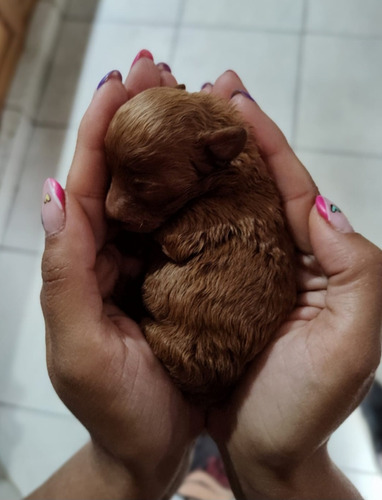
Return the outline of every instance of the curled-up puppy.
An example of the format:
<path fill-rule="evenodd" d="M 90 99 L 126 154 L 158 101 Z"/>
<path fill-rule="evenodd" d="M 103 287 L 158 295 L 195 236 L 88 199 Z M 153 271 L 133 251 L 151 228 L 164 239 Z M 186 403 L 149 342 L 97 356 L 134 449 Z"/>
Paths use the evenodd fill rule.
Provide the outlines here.
<path fill-rule="evenodd" d="M 182 391 L 197 401 L 207 404 L 224 398 L 252 360 L 266 345 L 293 308 L 296 298 L 295 258 L 293 245 L 286 226 L 279 195 L 245 123 L 229 103 L 211 95 L 170 88 L 153 88 L 140 93 L 120 108 L 111 122 L 105 141 L 107 160 L 112 179 L 106 202 L 107 216 L 120 220 L 127 231 L 150 233 L 161 249 L 160 255 L 152 261 L 144 278 L 142 294 L 147 316 L 141 324 L 145 336 L 151 347 Z"/>

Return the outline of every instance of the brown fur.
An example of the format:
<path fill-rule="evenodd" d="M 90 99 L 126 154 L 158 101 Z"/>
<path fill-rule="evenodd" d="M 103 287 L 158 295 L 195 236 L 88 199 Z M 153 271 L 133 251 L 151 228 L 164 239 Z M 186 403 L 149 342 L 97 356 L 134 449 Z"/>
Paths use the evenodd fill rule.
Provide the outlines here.
<path fill-rule="evenodd" d="M 122 106 L 111 123 L 105 143 L 112 180 L 106 203 L 107 215 L 121 221 L 127 230 L 151 233 L 162 249 L 162 255 L 152 263 L 144 278 L 143 299 L 149 316 L 142 321 L 143 331 L 151 347 L 180 388 L 195 399 L 208 403 L 223 398 L 243 373 L 247 365 L 266 345 L 295 304 L 296 292 L 293 245 L 286 227 L 278 192 L 242 119 L 226 102 L 210 95 L 169 88 L 155 88 L 143 92 Z"/>

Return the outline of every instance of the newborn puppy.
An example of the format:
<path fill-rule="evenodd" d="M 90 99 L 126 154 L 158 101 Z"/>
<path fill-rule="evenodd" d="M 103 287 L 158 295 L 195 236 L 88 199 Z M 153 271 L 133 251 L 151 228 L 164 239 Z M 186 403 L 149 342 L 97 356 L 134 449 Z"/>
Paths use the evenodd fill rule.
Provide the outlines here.
<path fill-rule="evenodd" d="M 147 316 L 141 324 L 146 339 L 180 389 L 195 401 L 208 404 L 225 397 L 248 365 L 270 340 L 295 305 L 296 293 L 294 250 L 285 222 L 279 195 L 245 123 L 228 102 L 204 93 L 191 93 L 175 88 L 153 88 L 140 93 L 120 108 L 112 120 L 105 141 L 107 161 L 112 178 L 106 201 L 106 215 L 122 222 L 127 231 L 150 233 L 162 250 L 152 262 L 144 279 L 142 294 Z"/>

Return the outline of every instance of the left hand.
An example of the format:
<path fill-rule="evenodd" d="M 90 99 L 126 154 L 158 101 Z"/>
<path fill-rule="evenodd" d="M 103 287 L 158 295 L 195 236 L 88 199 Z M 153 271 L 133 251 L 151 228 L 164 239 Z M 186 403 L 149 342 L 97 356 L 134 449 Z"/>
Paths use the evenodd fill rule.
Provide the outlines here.
<path fill-rule="evenodd" d="M 280 191 L 290 229 L 300 256 L 300 264 L 298 269 L 299 293 L 296 309 L 275 335 L 274 339 L 252 364 L 233 396 L 222 408 L 217 408 L 209 413 L 208 428 L 231 466 L 231 477 L 240 483 L 242 493 L 249 498 L 272 498 L 271 491 L 276 492 L 277 477 L 287 484 L 291 477 L 294 481 L 303 467 L 311 467 L 304 480 L 304 486 L 297 493 L 308 498 L 317 498 L 317 490 L 311 490 L 318 470 L 327 471 L 326 443 L 330 435 L 357 406 L 370 386 L 380 358 L 380 343 L 382 296 L 382 252 L 360 235 L 353 232 L 349 226 L 346 233 L 338 230 L 321 217 L 314 206 L 317 189 L 309 174 L 295 155 L 280 130 L 260 108 L 244 94 L 238 94 L 230 100 L 251 126 L 263 157 Z M 229 99 L 234 90 L 247 91 L 239 78 L 234 72 L 226 72 L 211 86 L 204 90 Z M 326 484 L 322 488 L 330 498 L 330 486 Z M 314 456 L 321 459 L 312 466 Z M 289 498 L 286 493 L 279 493 L 280 497 Z M 268 489 L 261 489 L 268 480 Z M 336 492 L 333 497 L 342 496 Z"/>

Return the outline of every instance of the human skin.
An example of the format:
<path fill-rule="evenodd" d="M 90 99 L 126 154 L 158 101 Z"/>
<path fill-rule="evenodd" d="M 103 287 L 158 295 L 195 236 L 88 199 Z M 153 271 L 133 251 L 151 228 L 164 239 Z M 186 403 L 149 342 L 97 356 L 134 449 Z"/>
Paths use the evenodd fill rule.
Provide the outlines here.
<path fill-rule="evenodd" d="M 123 260 L 114 249 L 107 245 L 108 229 L 104 209 L 108 180 L 103 150 L 103 142 L 109 122 L 119 106 L 146 86 L 160 85 L 162 77 L 166 85 L 175 82 L 169 73 L 163 74 L 148 58 L 142 58 L 132 67 L 124 86 L 116 72 L 97 90 L 80 126 L 75 154 L 67 181 L 65 196 L 65 220 L 63 226 L 47 235 L 42 265 L 43 286 L 41 300 L 46 326 L 47 362 L 52 383 L 62 400 L 89 431 L 95 444 L 89 446 L 80 455 L 90 469 L 83 477 L 91 477 L 91 470 L 99 463 L 108 464 L 108 468 L 124 471 L 120 485 L 114 484 L 113 494 L 119 494 L 123 498 L 163 498 L 167 493 L 167 489 L 188 459 L 190 446 L 204 426 L 204 415 L 188 403 L 174 386 L 159 362 L 152 353 L 137 325 L 123 314 L 110 300 L 110 294 L 121 268 L 136 273 L 135 263 Z M 65 492 L 65 498 L 79 498 L 75 488 L 71 495 Z M 96 488 L 89 493 L 89 499 L 100 494 Z M 92 487 L 91 481 L 87 481 L 87 486 Z M 36 497 L 44 497 L 39 491 Z"/>
<path fill-rule="evenodd" d="M 208 427 L 225 457 L 232 481 L 239 489 L 238 498 L 358 498 L 358 494 L 331 462 L 327 454 L 326 443 L 331 434 L 338 426 L 359 404 L 369 388 L 380 359 L 381 308 L 382 302 L 382 263 L 380 250 L 353 230 L 342 214 L 334 225 L 320 215 L 314 203 L 318 191 L 310 176 L 293 152 L 279 129 L 244 92 L 233 96 L 236 106 L 252 126 L 263 156 L 279 187 L 290 227 L 300 254 L 298 306 L 271 343 L 252 366 L 235 395 L 224 408 L 214 410 L 209 414 Z M 206 90 L 229 96 L 237 89 L 247 92 L 237 75 L 228 71 L 220 77 L 213 87 Z"/>
<path fill-rule="evenodd" d="M 235 393 L 225 406 L 213 409 L 206 415 L 185 401 L 151 352 L 136 324 L 121 313 L 109 299 L 120 272 L 137 272 L 137 263 L 124 259 L 107 244 L 108 228 L 104 210 L 108 181 L 103 152 L 103 140 L 110 120 L 120 105 L 141 90 L 161 84 L 174 86 L 176 81 L 169 72 L 161 71 L 150 58 L 143 57 L 134 64 L 124 85 L 114 73 L 97 91 L 80 127 L 77 146 L 65 191 L 65 214 L 61 226 L 49 231 L 42 265 L 44 281 L 41 298 L 46 323 L 48 368 L 54 387 L 64 402 L 90 432 L 93 440 L 29 498 L 167 498 L 182 475 L 192 443 L 205 426 L 219 445 L 237 498 L 360 498 L 358 493 L 329 460 L 325 445 L 330 435 L 358 404 L 367 390 L 379 360 L 380 350 L 382 257 L 380 250 L 354 232 L 341 232 L 321 217 L 314 206 L 317 189 L 307 172 L 295 156 L 280 131 L 252 100 L 240 93 L 231 99 L 253 127 L 261 152 L 280 190 L 291 231 L 301 255 L 299 301 L 294 313 L 278 332 L 274 341 L 251 367 Z M 237 75 L 229 70 L 203 90 L 230 99 L 234 90 L 246 90 Z"/>

